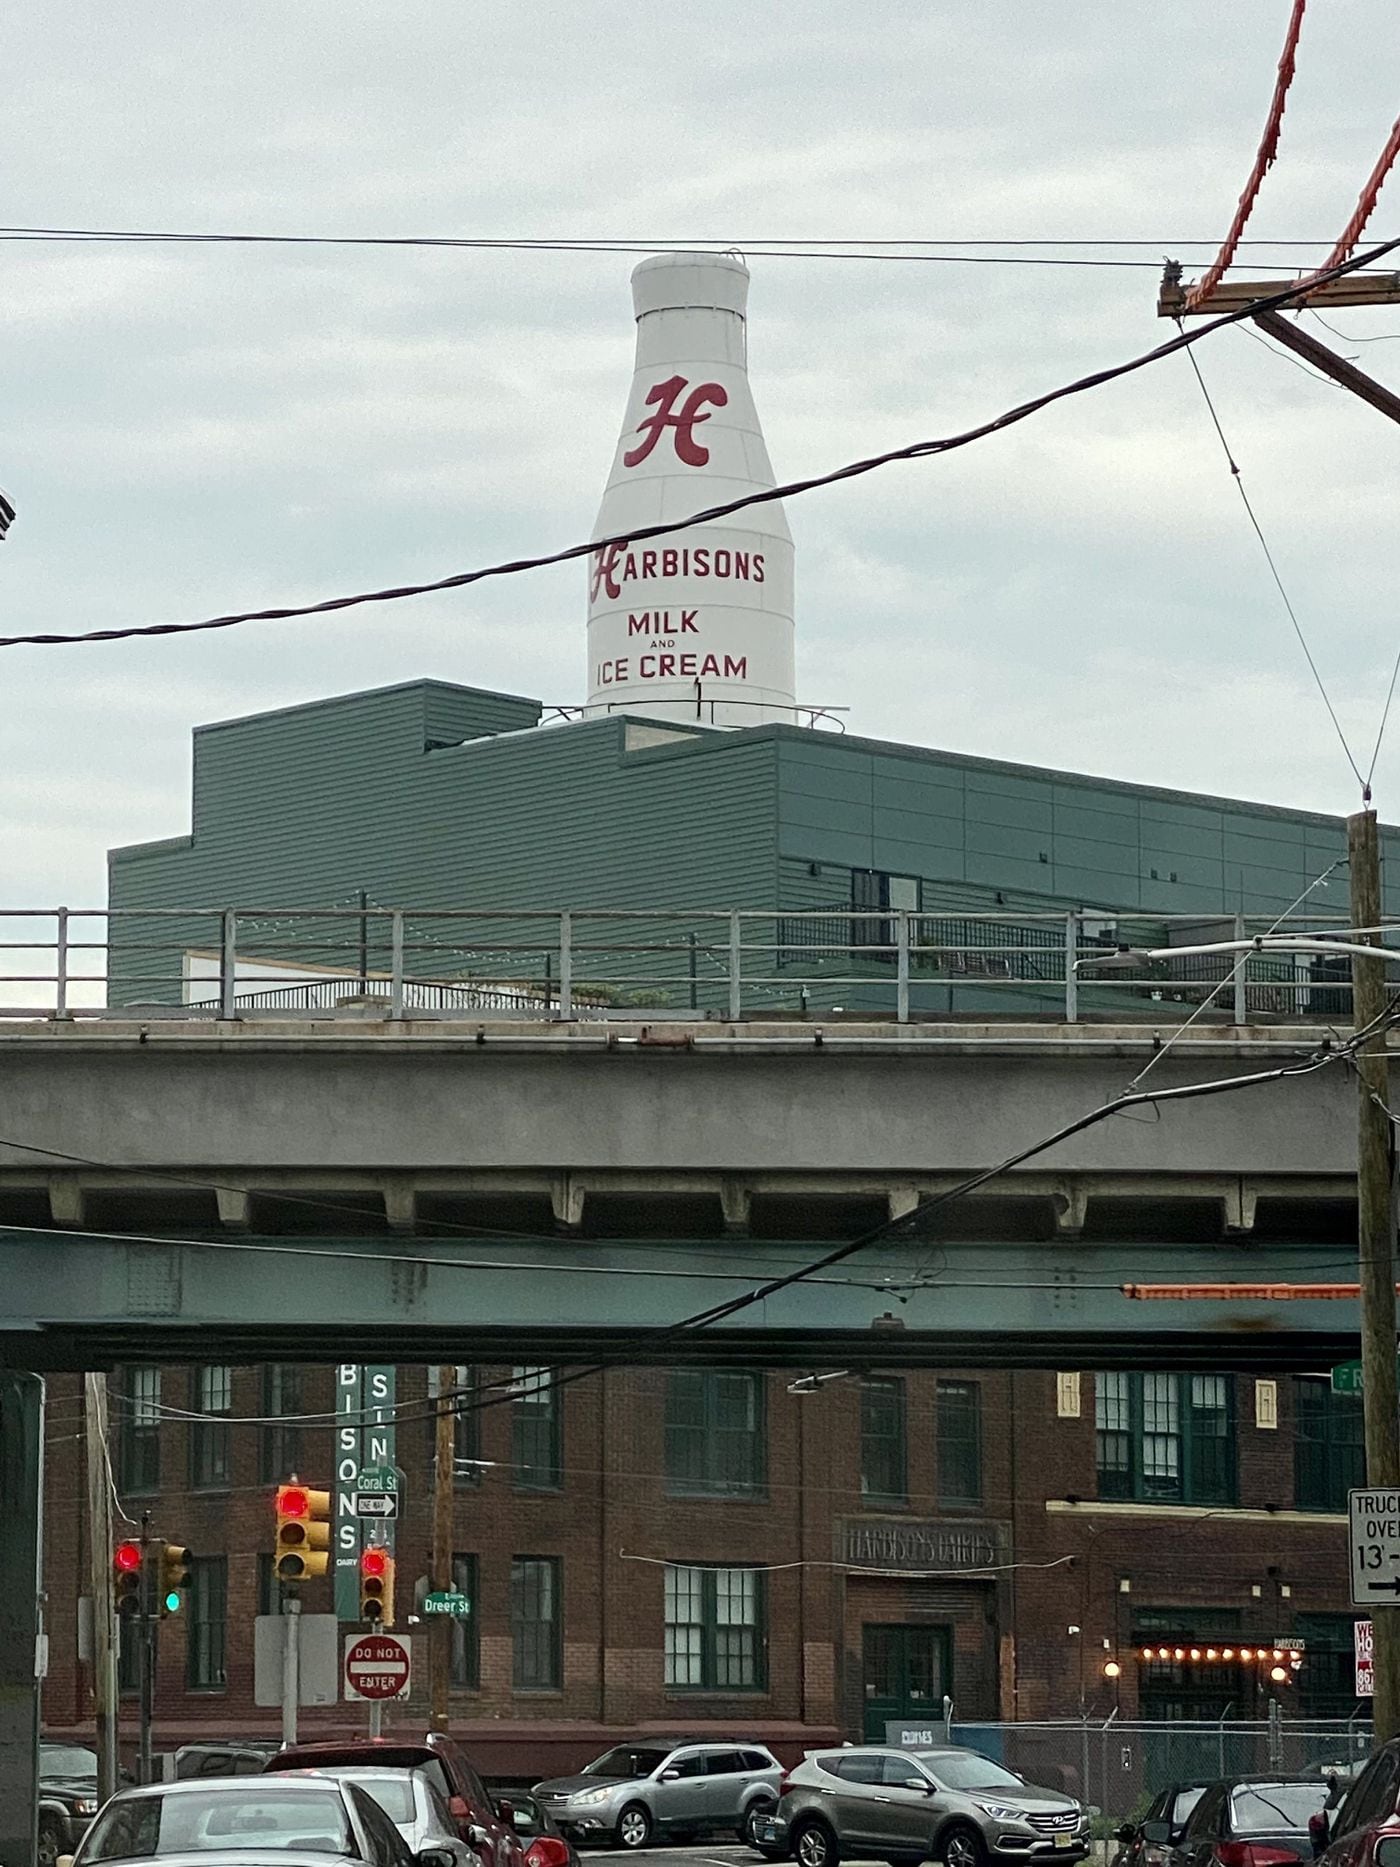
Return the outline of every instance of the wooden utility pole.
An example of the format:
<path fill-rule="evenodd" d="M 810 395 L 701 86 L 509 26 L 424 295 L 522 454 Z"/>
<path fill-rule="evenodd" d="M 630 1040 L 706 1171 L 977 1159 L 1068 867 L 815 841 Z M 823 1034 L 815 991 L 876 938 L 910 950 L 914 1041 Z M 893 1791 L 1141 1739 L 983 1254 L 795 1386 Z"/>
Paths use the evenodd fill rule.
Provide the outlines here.
<path fill-rule="evenodd" d="M 89 1560 L 93 1680 L 94 1686 L 98 1800 L 103 1803 L 116 1792 L 118 1765 L 118 1693 L 113 1561 L 112 1503 L 108 1462 L 108 1393 L 105 1373 L 87 1373 L 84 1377 L 86 1473 L 89 1531 Z"/>
<path fill-rule="evenodd" d="M 445 1592 L 453 1590 L 453 1517 L 455 1473 L 456 1409 L 452 1393 L 456 1383 L 456 1369 L 450 1365 L 438 1368 L 438 1408 L 436 1416 L 432 1568 L 432 1589 Z M 452 1618 L 440 1614 L 430 1632 L 431 1686 L 431 1727 L 438 1731 L 447 1731 L 449 1723 Z"/>
<path fill-rule="evenodd" d="M 1400 1488 L 1400 1400 L 1396 1393 L 1397 1313 L 1395 1276 L 1394 1151 L 1393 1128 L 1389 1113 L 1385 1031 L 1379 1031 L 1366 1038 L 1356 1057 L 1359 1087 L 1358 1170 L 1358 1230 L 1361 1348 L 1367 1487 Z M 1367 807 L 1348 818 L 1351 921 L 1355 928 L 1377 927 L 1382 917 L 1377 814 Z M 1400 1734 L 1400 1606 L 1374 1608 L 1374 1722 L 1378 1744 Z M 1353 1022 L 1358 1030 L 1380 1019 L 1385 1006 L 1384 962 L 1353 958 Z M 1353 935 L 1364 944 L 1380 944 L 1380 935 Z"/>

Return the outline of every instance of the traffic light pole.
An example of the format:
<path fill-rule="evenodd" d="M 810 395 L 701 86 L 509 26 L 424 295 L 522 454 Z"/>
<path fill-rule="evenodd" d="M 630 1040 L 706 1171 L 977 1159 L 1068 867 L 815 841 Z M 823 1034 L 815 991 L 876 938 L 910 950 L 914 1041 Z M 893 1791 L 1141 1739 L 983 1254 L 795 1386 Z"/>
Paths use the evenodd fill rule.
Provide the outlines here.
<path fill-rule="evenodd" d="M 282 1741 L 284 1746 L 296 1745 L 299 1692 L 299 1648 L 301 1601 L 296 1591 L 288 1590 L 282 1604 L 284 1629 L 282 1683 Z"/>
<path fill-rule="evenodd" d="M 1359 1092 L 1357 1177 L 1360 1325 L 1367 1486 L 1379 1489 L 1400 1489 L 1400 1412 L 1396 1377 L 1397 1313 L 1395 1277 L 1394 1142 L 1388 1103 L 1387 1037 L 1383 1029 L 1363 1042 L 1356 1057 Z M 1400 1606 L 1373 1608 L 1374 1722 L 1377 1744 L 1400 1734 Z M 1347 819 L 1351 919 L 1356 928 L 1375 928 L 1382 918 L 1377 818 L 1366 808 Z M 1383 961 L 1353 958 L 1353 1023 L 1358 1030 L 1380 1020 L 1386 1001 Z M 1379 944 L 1379 936 L 1354 935 L 1365 944 Z"/>
<path fill-rule="evenodd" d="M 438 1375 L 438 1411 L 436 1415 L 432 1568 L 432 1588 L 449 1592 L 453 1587 L 452 1556 L 455 1473 L 456 1405 L 448 1400 L 456 1379 L 455 1367 L 442 1366 Z M 430 1630 L 431 1729 L 442 1732 L 448 1731 L 452 1637 L 450 1617 L 442 1615 Z"/>
<path fill-rule="evenodd" d="M 153 1781 L 152 1734 L 155 1659 L 154 1642 L 154 1579 L 152 1575 L 152 1548 L 150 1538 L 150 1513 L 143 1511 L 140 1538 L 141 1558 L 138 1626 L 140 1630 L 139 1666 L 139 1722 L 138 1779 L 143 1785 Z"/>
<path fill-rule="evenodd" d="M 112 1502 L 106 1453 L 108 1441 L 108 1393 L 105 1373 L 89 1373 L 84 1375 L 86 1471 L 88 1506 L 90 1592 L 92 1615 L 92 1656 L 95 1715 L 98 1802 L 105 1802 L 116 1792 L 118 1773 L 118 1687 L 116 1657 L 116 1624 L 112 1561 Z"/>

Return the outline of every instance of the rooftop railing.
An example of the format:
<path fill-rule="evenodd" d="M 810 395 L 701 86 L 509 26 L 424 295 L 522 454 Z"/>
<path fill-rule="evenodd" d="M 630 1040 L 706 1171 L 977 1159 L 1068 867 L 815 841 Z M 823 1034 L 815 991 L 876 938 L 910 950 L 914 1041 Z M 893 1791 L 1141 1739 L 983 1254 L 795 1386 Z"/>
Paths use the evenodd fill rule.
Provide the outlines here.
<path fill-rule="evenodd" d="M 1340 939 L 1345 923 L 1334 915 L 1276 920 L 1240 915 L 1161 916 L 1093 911 L 858 909 L 832 903 L 813 908 L 511 909 L 376 906 L 60 908 L 0 910 L 0 1017 L 77 1019 L 135 1015 L 219 1018 L 380 1014 L 393 1019 L 486 1013 L 540 1020 L 656 1016 L 731 1019 L 818 1016 L 910 1021 L 995 1016 L 1063 1021 L 1350 1022 L 1350 966 L 1346 955 L 1195 954 L 1147 960 L 1142 948 L 1185 947 L 1288 930 Z"/>

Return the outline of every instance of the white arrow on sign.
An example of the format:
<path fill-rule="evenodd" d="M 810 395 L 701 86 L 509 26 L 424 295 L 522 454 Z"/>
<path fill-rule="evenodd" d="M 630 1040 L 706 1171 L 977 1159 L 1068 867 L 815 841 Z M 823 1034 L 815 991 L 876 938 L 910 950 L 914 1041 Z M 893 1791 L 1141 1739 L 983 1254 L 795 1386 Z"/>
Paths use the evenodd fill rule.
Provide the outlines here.
<path fill-rule="evenodd" d="M 354 1516 L 362 1517 L 396 1518 L 398 1514 L 398 1493 L 356 1492 L 353 1496 Z"/>

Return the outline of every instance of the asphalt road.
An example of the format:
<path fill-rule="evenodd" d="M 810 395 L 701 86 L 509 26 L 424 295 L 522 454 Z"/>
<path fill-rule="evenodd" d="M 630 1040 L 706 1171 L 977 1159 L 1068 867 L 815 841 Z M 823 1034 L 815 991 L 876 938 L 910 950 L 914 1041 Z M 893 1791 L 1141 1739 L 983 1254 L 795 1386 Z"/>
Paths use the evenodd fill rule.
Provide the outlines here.
<path fill-rule="evenodd" d="M 632 1863 L 634 1867 L 766 1867 L 761 1857 L 749 1847 L 720 1840 L 710 1844 L 700 1841 L 682 1846 L 659 1846 L 636 1851 L 596 1848 L 585 1845 L 579 1849 L 582 1867 L 593 1867 L 593 1863 L 608 1863 L 615 1867 L 624 1862 Z M 843 1862 L 843 1867 L 859 1867 L 859 1862 Z"/>

